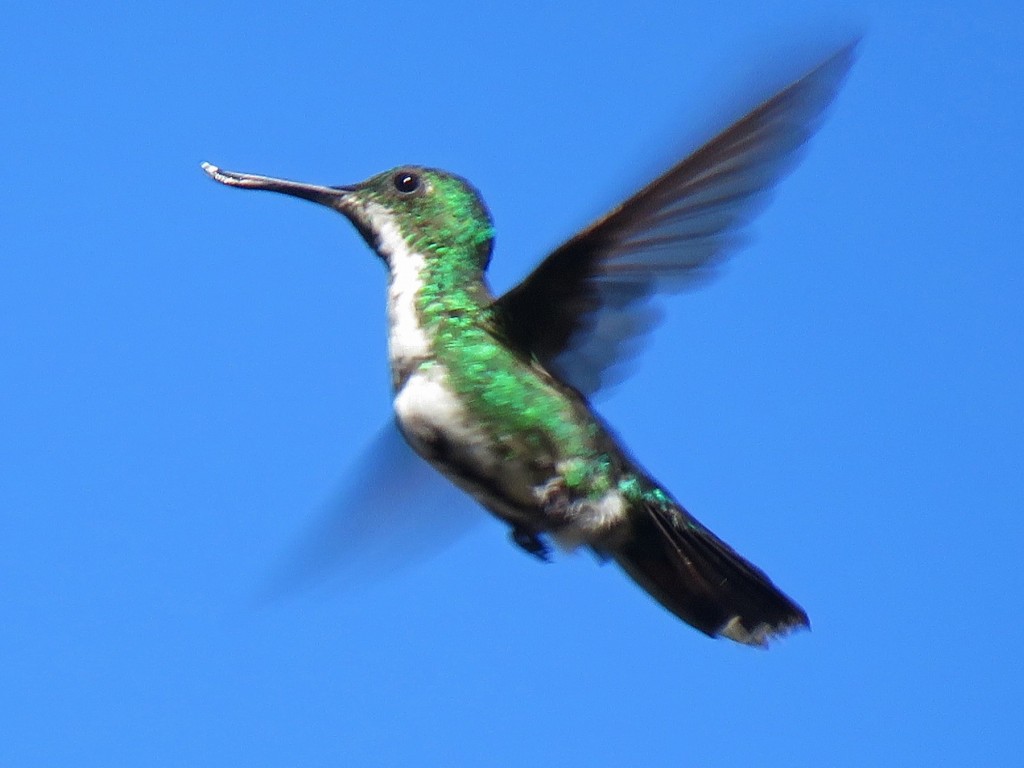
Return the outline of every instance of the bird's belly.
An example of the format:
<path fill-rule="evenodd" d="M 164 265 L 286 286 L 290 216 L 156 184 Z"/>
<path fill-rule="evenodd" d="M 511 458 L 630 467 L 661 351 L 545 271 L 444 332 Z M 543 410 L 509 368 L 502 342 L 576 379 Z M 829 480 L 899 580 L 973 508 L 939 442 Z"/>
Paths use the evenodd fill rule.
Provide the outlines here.
<path fill-rule="evenodd" d="M 486 427 L 473 417 L 466 405 L 447 385 L 447 375 L 443 365 L 435 363 L 421 368 L 410 375 L 394 399 L 394 410 L 401 430 L 414 450 L 462 488 L 473 495 L 494 513 L 513 522 L 530 518 L 537 513 L 537 489 L 550 475 L 552 470 L 524 457 L 511 454 Z"/>
<path fill-rule="evenodd" d="M 607 543 L 609 534 L 624 518 L 627 508 L 617 484 L 621 467 L 609 465 L 609 457 L 574 453 L 560 455 L 558 441 L 538 426 L 532 435 L 505 425 L 505 420 L 476 415 L 468 402 L 451 390 L 445 365 L 433 361 L 414 370 L 394 399 L 394 407 L 399 427 L 414 450 L 496 516 L 508 522 L 517 531 L 551 534 L 562 548 L 570 550 L 582 544 Z"/>

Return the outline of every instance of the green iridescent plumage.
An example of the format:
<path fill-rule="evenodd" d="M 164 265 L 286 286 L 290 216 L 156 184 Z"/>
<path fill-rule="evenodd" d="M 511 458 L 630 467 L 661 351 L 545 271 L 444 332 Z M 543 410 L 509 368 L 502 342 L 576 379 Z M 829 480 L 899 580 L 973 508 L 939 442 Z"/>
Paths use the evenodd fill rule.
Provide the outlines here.
<path fill-rule="evenodd" d="M 583 545 L 612 560 L 667 609 L 704 633 L 755 645 L 809 623 L 806 614 L 761 572 L 703 526 L 638 465 L 584 399 L 608 382 L 612 370 L 652 325 L 644 304 L 660 292 L 670 292 L 704 276 L 736 241 L 736 231 L 755 212 L 764 193 L 791 167 L 799 149 L 812 133 L 853 59 L 852 44 L 765 102 L 549 255 L 524 281 L 500 298 L 490 296 L 484 277 L 494 245 L 492 220 L 474 187 L 456 175 L 417 166 L 402 166 L 350 187 L 324 187 L 204 167 L 211 176 L 228 185 L 281 192 L 329 206 L 346 216 L 389 267 L 389 353 L 395 390 L 394 413 L 404 436 L 418 453 L 511 527 L 513 541 L 535 556 L 545 557 L 549 537 L 568 549 Z"/>
<path fill-rule="evenodd" d="M 603 437 L 590 420 L 584 419 L 564 386 L 518 351 L 504 344 L 483 274 L 492 252 L 493 232 L 490 215 L 476 190 L 462 178 L 435 169 L 397 168 L 369 179 L 358 190 L 368 204 L 387 205 L 402 216 L 402 233 L 407 249 L 424 257 L 415 307 L 435 355 L 421 365 L 444 365 L 449 386 L 462 399 L 475 422 L 511 460 L 525 451 L 557 460 L 571 456 L 570 470 L 563 479 L 568 488 L 583 488 L 590 497 L 605 492 L 614 482 L 608 473 L 600 471 L 610 463 L 598 447 Z M 391 180 L 403 172 L 417 172 L 422 182 L 419 194 L 402 195 L 394 193 Z"/>

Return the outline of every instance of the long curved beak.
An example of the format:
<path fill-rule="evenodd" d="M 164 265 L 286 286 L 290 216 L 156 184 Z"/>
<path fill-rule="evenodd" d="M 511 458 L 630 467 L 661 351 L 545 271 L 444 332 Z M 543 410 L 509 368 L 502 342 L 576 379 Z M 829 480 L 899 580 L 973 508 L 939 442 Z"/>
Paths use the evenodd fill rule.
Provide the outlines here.
<path fill-rule="evenodd" d="M 228 186 L 277 192 L 304 199 L 330 207 L 343 213 L 349 214 L 349 206 L 346 202 L 354 188 L 349 187 L 316 185 L 251 174 L 225 171 L 210 163 L 202 162 L 202 169 L 214 180 Z"/>

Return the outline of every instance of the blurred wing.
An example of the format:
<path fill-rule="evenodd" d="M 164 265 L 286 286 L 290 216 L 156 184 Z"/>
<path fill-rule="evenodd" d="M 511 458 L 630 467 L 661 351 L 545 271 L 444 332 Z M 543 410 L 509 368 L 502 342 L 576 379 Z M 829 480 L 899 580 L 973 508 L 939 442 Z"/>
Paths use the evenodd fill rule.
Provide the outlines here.
<path fill-rule="evenodd" d="M 260 594 L 264 601 L 323 583 L 352 583 L 381 577 L 430 555 L 450 545 L 484 516 L 476 504 L 412 451 L 393 423 L 389 422 L 379 431 L 354 464 L 340 492 L 309 525 L 271 575 Z"/>
<path fill-rule="evenodd" d="M 586 395 L 612 382 L 614 366 L 636 353 L 643 336 L 658 322 L 658 312 L 648 302 L 656 293 L 677 291 L 707 278 L 723 257 L 740 243 L 740 230 L 762 207 L 767 192 L 798 161 L 799 150 L 814 132 L 854 59 L 854 42 L 748 114 L 648 186 L 552 252 L 524 281 L 497 300 L 495 306 L 509 340 Z"/>

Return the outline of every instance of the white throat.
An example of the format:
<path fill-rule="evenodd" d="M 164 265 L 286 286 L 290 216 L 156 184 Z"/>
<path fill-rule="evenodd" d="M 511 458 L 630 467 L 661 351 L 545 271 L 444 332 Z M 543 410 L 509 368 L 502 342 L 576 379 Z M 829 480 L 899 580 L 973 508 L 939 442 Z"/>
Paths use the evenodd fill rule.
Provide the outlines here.
<path fill-rule="evenodd" d="M 425 259 L 423 255 L 410 249 L 391 213 L 381 205 L 367 204 L 365 212 L 372 228 L 379 236 L 378 248 L 390 266 L 388 293 L 389 354 L 393 377 L 396 382 L 405 379 L 406 375 L 422 361 L 432 355 L 428 339 L 420 323 L 416 308 L 417 297 L 422 287 L 421 273 L 425 265 Z"/>

